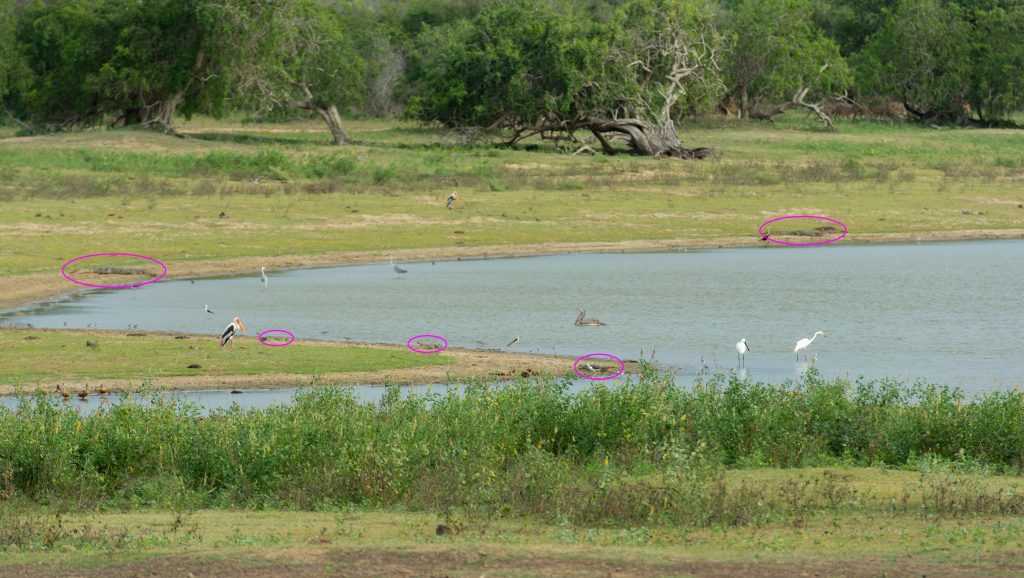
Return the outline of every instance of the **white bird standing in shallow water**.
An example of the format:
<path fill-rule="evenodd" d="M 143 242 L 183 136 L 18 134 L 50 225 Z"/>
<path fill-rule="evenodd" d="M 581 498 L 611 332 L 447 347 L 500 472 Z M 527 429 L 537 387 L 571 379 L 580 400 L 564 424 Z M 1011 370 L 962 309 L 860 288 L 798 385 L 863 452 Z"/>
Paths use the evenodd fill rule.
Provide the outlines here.
<path fill-rule="evenodd" d="M 213 312 L 209 307 L 207 303 L 205 306 L 204 304 L 204 309 L 207 314 L 214 314 L 214 310 Z"/>
<path fill-rule="evenodd" d="M 452 194 L 447 197 L 446 204 L 447 207 L 450 211 L 453 207 L 453 205 L 457 197 L 457 192 L 452 192 Z"/>
<path fill-rule="evenodd" d="M 804 350 L 805 361 L 806 359 L 806 350 L 809 345 L 815 340 L 818 335 L 825 337 L 828 337 L 821 331 L 817 331 L 810 339 L 806 338 L 800 339 L 797 343 L 793 352 L 797 354 L 797 361 L 799 361 L 799 352 Z"/>
<path fill-rule="evenodd" d="M 232 323 L 230 323 L 222 334 L 220 344 L 223 348 L 228 342 L 233 343 L 233 338 L 237 332 L 241 332 L 244 336 L 245 332 L 243 324 L 239 317 L 235 317 Z"/>
<path fill-rule="evenodd" d="M 738 354 L 738 361 L 740 366 L 745 366 L 745 354 L 751 350 L 745 338 L 743 338 L 738 342 L 736 343 L 736 347 Z"/>
<path fill-rule="evenodd" d="M 265 267 L 261 267 L 261 284 L 263 289 L 267 289 L 269 280 L 265 273 Z"/>
<path fill-rule="evenodd" d="M 389 257 L 389 261 L 395 273 L 399 274 L 403 274 L 408 272 L 407 270 L 398 266 L 394 264 L 393 259 L 394 258 Z"/>

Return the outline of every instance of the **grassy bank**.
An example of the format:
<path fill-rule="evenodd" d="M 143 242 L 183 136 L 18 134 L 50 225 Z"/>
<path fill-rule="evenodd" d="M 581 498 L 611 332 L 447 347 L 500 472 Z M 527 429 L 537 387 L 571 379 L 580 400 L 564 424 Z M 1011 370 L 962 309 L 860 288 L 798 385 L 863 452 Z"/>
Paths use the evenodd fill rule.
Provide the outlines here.
<path fill-rule="evenodd" d="M 742 466 L 884 465 L 899 468 L 927 458 L 997 471 L 1018 472 L 1024 462 L 1024 391 L 996 392 L 968 401 L 960 391 L 935 385 L 829 382 L 812 375 L 787 387 L 720 379 L 682 389 L 648 371 L 638 382 L 616 387 L 597 386 L 569 395 L 565 382 L 520 382 L 503 387 L 477 383 L 455 393 L 405 398 L 393 387 L 379 405 L 359 402 L 345 389 L 314 388 L 297 395 L 292 405 L 259 411 L 228 411 L 201 420 L 195 407 L 159 402 L 150 407 L 126 403 L 84 416 L 40 393 L 16 412 L 0 409 L 0 474 L 6 473 L 7 489 L 40 502 L 72 499 L 78 508 L 100 504 L 154 504 L 173 494 L 200 506 L 320 508 L 340 504 L 404 505 L 414 509 L 466 508 L 489 515 L 518 514 L 583 523 L 705 525 L 772 514 L 777 495 L 752 487 L 737 507 L 721 476 L 724 469 Z M 998 494 L 982 502 L 985 508 L 1024 510 L 1024 497 Z"/>
<path fill-rule="evenodd" d="M 286 266 L 421 254 L 458 256 L 487 248 L 491 253 L 554 244 L 621 243 L 756 243 L 756 227 L 767 218 L 789 214 L 823 214 L 846 222 L 851 239 L 882 238 L 980 237 L 987 233 L 1010 234 L 1023 230 L 1024 135 L 1010 130 L 940 130 L 869 123 L 843 124 L 838 135 L 817 131 L 796 120 L 782 126 L 707 121 L 684 128 L 686 143 L 717 146 L 723 154 L 720 161 L 684 162 L 616 156 L 583 157 L 557 153 L 545 143 L 521 150 L 452 147 L 443 132 L 396 123 L 352 122 L 350 131 L 362 144 L 340 149 L 328 146 L 315 122 L 239 129 L 228 124 L 201 121 L 183 128 L 191 137 L 185 140 L 137 131 L 100 131 L 0 141 L 0 267 L 9 296 L 29 282 L 52 291 L 60 263 L 88 252 L 121 251 L 150 255 L 168 263 L 172 275 L 258 270 L 259 265 Z M 443 200 L 453 189 L 460 192 L 455 211 L 445 210 Z"/>
<path fill-rule="evenodd" d="M 446 569 L 451 575 L 531 575 L 582 574 L 775 576 L 803 572 L 851 576 L 934 574 L 945 571 L 1018 574 L 1024 567 L 1017 554 L 1024 545 L 1024 481 L 1019 477 L 1024 433 L 1024 393 L 1014 390 L 967 399 L 959 390 L 924 384 L 828 382 L 811 372 L 802 382 L 777 386 L 717 378 L 681 388 L 647 368 L 637 381 L 570 394 L 558 381 L 523 381 L 501 387 L 478 382 L 457 393 L 405 398 L 393 387 L 379 404 L 359 403 L 344 389 L 316 388 L 298 394 L 291 405 L 256 411 L 222 410 L 202 420 L 196 407 L 154 400 L 150 406 L 124 402 L 85 417 L 39 393 L 16 412 L 0 408 L 0 565 L 25 576 L 64 572 L 177 575 L 194 566 L 230 574 L 256 569 L 267 574 L 346 570 L 356 575 L 379 575 L 383 569 Z"/>
<path fill-rule="evenodd" d="M 531 518 L 474 518 L 455 512 L 426 513 L 353 507 L 320 512 L 201 510 L 177 508 L 56 514 L 52 509 L 0 504 L 2 521 L 0 571 L 27 577 L 59 574 L 176 576 L 187 575 L 332 575 L 371 576 L 409 574 L 464 576 L 777 576 L 808 575 L 857 577 L 943 575 L 1015 575 L 1024 569 L 1018 554 L 1024 546 L 1024 522 L 1016 515 L 954 513 L 923 506 L 918 492 L 940 474 L 931 471 L 911 472 L 848 468 L 832 471 L 838 480 L 838 505 L 766 523 L 690 528 L 638 525 L 627 527 L 599 525 L 588 527 L 566 522 L 547 523 Z M 822 469 L 775 470 L 730 471 L 725 482 L 731 487 L 762 483 L 775 491 L 823 477 Z M 903 489 L 915 496 L 903 503 Z M 984 478 L 990 484 L 1005 483 L 1002 479 Z M 452 530 L 438 535 L 439 525 Z"/>

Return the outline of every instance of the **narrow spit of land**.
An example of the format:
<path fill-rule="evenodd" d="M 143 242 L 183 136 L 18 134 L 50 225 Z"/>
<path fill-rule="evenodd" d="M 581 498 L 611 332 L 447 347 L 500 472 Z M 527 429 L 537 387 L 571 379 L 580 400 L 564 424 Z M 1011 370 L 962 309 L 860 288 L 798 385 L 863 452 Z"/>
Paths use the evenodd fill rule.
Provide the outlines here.
<path fill-rule="evenodd" d="M 286 347 L 272 347 L 260 344 L 255 337 L 236 337 L 234 345 L 220 348 L 218 336 L 193 334 L 92 330 L 56 330 L 1 328 L 0 347 L 5 351 L 5 361 L 0 371 L 0 395 L 13 395 L 19 388 L 30 393 L 39 388 L 53 394 L 58 384 L 73 395 L 88 388 L 95 394 L 102 385 L 110 392 L 135 391 L 145 383 L 166 390 L 183 390 L 245 388 L 288 388 L 302 383 L 351 384 L 391 383 L 404 385 L 446 383 L 451 380 L 504 379 L 534 376 L 560 376 L 572 373 L 573 357 L 450 348 L 438 354 L 417 354 L 400 345 L 324 342 L 301 339 Z M 637 364 L 629 362 L 626 371 L 634 371 Z"/>

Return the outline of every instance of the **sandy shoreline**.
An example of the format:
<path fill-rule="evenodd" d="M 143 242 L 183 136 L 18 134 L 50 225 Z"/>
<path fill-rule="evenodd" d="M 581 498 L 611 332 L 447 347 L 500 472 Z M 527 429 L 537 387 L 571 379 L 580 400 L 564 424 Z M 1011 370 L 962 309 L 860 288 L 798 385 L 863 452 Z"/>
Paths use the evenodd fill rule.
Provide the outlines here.
<path fill-rule="evenodd" d="M 294 255 L 271 257 L 249 257 L 197 262 L 176 263 L 166 260 L 168 268 L 167 280 L 198 278 L 249 273 L 258 274 L 260 265 L 272 270 L 336 266 L 386 262 L 389 255 L 402 262 L 516 257 L 571 253 L 606 253 L 749 247 L 766 247 L 765 243 L 752 236 L 701 240 L 689 239 L 646 240 L 605 243 L 546 243 L 526 245 L 431 248 L 389 251 L 333 252 L 314 255 Z M 62 277 L 57 266 L 52 274 L 40 274 L 0 277 L 0 309 L 12 309 L 83 290 Z M 942 232 L 857 235 L 855 239 L 839 241 L 843 244 L 961 241 L 1024 238 L 1024 230 L 967 230 Z"/>
<path fill-rule="evenodd" d="M 575 357 L 450 348 L 439 354 L 450 360 L 451 364 L 371 371 L 320 373 L 316 377 L 316 383 L 323 385 L 393 384 L 400 385 L 422 385 L 470 380 L 479 378 L 502 379 L 536 376 L 560 376 L 571 374 Z M 195 390 L 263 388 L 286 388 L 310 384 L 314 376 L 298 373 L 274 373 L 249 375 L 212 375 L 153 377 L 146 380 L 151 387 L 168 390 Z M 144 377 L 133 379 L 109 379 L 95 378 L 30 381 L 22 384 L 22 389 L 29 394 L 41 387 L 49 393 L 55 393 L 57 385 L 74 394 L 88 387 L 95 395 L 101 385 L 107 387 L 110 393 L 137 391 L 143 385 Z M 302 341 L 302 347 L 365 348 L 406 351 L 403 345 L 349 342 Z M 79 334 L 84 337 L 124 333 L 116 330 L 62 330 L 40 329 L 35 332 L 58 332 Z M 176 333 L 146 332 L 154 336 L 186 335 L 196 339 L 216 339 L 209 335 Z M 14 395 L 18 390 L 9 383 L 0 382 L 0 395 Z M 238 338 L 238 345 L 256 345 L 255 338 Z M 637 363 L 627 361 L 626 368 L 628 372 L 636 371 Z"/>

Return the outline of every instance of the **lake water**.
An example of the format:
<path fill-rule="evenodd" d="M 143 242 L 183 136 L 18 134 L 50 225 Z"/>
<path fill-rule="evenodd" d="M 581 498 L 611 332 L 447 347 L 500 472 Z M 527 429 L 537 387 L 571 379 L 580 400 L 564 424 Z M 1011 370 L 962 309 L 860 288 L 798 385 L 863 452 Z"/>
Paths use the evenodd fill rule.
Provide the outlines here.
<path fill-rule="evenodd" d="M 960 386 L 971 392 L 1024 384 L 1024 310 L 1020 293 L 1024 284 L 1024 240 L 896 245 L 857 245 L 793 248 L 767 244 L 759 248 L 644 254 L 583 254 L 402 264 L 409 272 L 399 276 L 384 264 L 269 272 L 269 287 L 262 290 L 258 275 L 160 283 L 133 290 L 97 290 L 1 316 L 10 323 L 49 327 L 99 327 L 217 334 L 235 316 L 241 317 L 251 335 L 269 329 L 284 329 L 296 334 L 295 348 L 308 339 L 400 343 L 420 334 L 441 335 L 454 347 L 503 349 L 518 334 L 515 351 L 581 355 L 603 352 L 630 359 L 656 350 L 656 361 L 679 375 L 677 383 L 690 384 L 705 362 L 711 371 L 728 371 L 738 365 L 734 343 L 745 336 L 751 348 L 743 375 L 761 381 L 780 381 L 798 376 L 808 366 L 792 354 L 796 340 L 824 330 L 808 350 L 824 376 L 920 379 Z M 572 325 L 580 307 L 608 324 L 602 327 Z M 205 303 L 217 314 L 204 313 Z"/>

